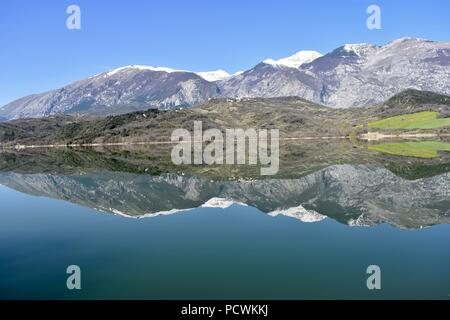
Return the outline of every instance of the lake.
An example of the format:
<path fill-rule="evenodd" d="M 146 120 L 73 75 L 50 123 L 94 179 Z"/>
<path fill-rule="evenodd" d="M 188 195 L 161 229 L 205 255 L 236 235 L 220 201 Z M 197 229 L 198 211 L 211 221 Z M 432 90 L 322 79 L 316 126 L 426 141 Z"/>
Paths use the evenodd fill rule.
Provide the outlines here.
<path fill-rule="evenodd" d="M 400 148 L 391 145 L 376 148 L 340 141 L 339 145 L 321 142 L 307 145 L 290 145 L 281 156 L 279 175 L 262 179 L 257 176 L 257 167 L 209 167 L 199 166 L 171 168 L 165 159 L 165 152 L 141 149 L 112 149 L 4 151 L 0 155 L 0 299 L 52 298 L 61 299 L 109 298 L 116 299 L 373 299 L 450 299 L 450 174 L 448 153 L 439 152 L 433 157 L 407 157 L 392 153 Z M 81 270 L 81 290 L 68 290 L 66 267 L 77 264 Z M 375 264 L 381 269 L 381 290 L 368 290 L 366 268 Z M 378 152 L 385 147 L 389 152 Z"/>

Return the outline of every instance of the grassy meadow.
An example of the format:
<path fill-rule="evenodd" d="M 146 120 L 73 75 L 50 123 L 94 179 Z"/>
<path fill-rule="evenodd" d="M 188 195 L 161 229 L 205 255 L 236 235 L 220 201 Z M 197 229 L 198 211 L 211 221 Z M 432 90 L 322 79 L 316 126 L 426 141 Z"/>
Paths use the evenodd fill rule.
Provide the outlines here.
<path fill-rule="evenodd" d="M 450 118 L 438 118 L 438 113 L 430 111 L 421 112 L 391 117 L 377 121 L 371 122 L 367 126 L 380 129 L 435 129 L 450 126 Z"/>

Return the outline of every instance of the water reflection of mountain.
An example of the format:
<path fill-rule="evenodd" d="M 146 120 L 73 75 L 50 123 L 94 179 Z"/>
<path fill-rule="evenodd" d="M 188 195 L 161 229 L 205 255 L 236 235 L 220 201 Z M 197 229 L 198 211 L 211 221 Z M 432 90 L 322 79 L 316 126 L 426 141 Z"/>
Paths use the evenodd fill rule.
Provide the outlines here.
<path fill-rule="evenodd" d="M 27 174 L 12 172 L 4 172 L 0 174 L 0 183 L 11 188 L 24 193 L 64 200 L 96 209 L 135 217 L 174 213 L 179 211 L 202 206 L 212 206 L 225 207 L 235 202 L 251 206 L 271 215 L 283 214 L 311 222 L 320 220 L 325 216 L 350 225 L 372 225 L 387 223 L 400 228 L 416 228 L 439 224 L 450 223 L 450 172 L 411 181 L 402 178 L 383 168 L 364 165 L 333 165 L 300 178 L 290 179 L 269 179 L 253 181 L 214 181 L 204 177 L 173 174 L 152 175 L 105 171 L 98 171 L 67 175 L 38 174 Z"/>

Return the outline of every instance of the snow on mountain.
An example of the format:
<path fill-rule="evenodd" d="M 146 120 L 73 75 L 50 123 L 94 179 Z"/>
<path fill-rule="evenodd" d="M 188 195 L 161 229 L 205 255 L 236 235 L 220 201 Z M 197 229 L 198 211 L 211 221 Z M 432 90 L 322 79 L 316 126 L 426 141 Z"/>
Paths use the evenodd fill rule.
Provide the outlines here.
<path fill-rule="evenodd" d="M 309 63 L 322 56 L 323 55 L 318 52 L 314 51 L 301 51 L 289 57 L 288 57 L 277 60 L 269 59 L 267 59 L 263 61 L 264 63 L 276 66 L 283 66 L 291 68 L 298 68 L 302 65 L 306 63 Z"/>
<path fill-rule="evenodd" d="M 195 73 L 204 79 L 211 82 L 217 81 L 224 80 L 230 77 L 231 77 L 231 75 L 225 71 L 220 69 L 215 71 L 201 72 L 200 72 Z"/>
<path fill-rule="evenodd" d="M 187 72 L 189 71 L 182 70 L 178 70 L 166 67 L 158 67 L 139 65 L 130 65 L 126 66 L 114 69 L 104 74 L 104 76 L 111 76 L 122 71 L 131 70 L 146 70 L 158 72 L 165 72 L 169 73 L 178 72 Z"/>
<path fill-rule="evenodd" d="M 370 44 L 365 43 L 361 43 L 359 44 L 346 44 L 343 46 L 343 50 L 347 52 L 352 52 L 361 57 L 362 56 L 368 53 L 370 53 L 370 51 L 377 48 L 377 46 Z"/>
<path fill-rule="evenodd" d="M 401 37 L 403 38 L 399 38 L 392 41 L 388 44 L 386 46 L 392 45 L 396 45 L 402 43 L 410 41 L 423 42 L 434 42 L 432 41 L 424 38 L 410 37 Z"/>
<path fill-rule="evenodd" d="M 187 72 L 196 74 L 206 80 L 212 82 L 226 79 L 232 76 L 225 71 L 220 69 L 214 71 L 200 72 L 194 72 L 186 70 L 176 69 L 171 68 L 167 67 L 160 67 L 140 65 L 129 65 L 127 66 L 120 67 L 101 74 L 104 77 L 108 77 L 124 71 L 145 71 L 145 70 L 157 72 L 164 72 L 168 73 L 181 72 Z"/>

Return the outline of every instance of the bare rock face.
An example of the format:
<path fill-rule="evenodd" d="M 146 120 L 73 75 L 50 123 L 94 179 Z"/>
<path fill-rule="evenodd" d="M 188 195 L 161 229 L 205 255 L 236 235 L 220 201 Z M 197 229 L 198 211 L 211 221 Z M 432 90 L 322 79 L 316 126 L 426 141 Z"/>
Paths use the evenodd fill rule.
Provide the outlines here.
<path fill-rule="evenodd" d="M 314 75 L 303 72 L 298 69 L 280 65 L 279 66 L 265 63 L 260 63 L 252 69 L 223 81 L 218 82 L 222 95 L 235 98 L 252 97 L 262 97 L 264 98 L 275 97 L 298 96 L 310 101 L 321 101 L 321 82 Z"/>
<path fill-rule="evenodd" d="M 379 103 L 407 89 L 427 90 L 450 95 L 450 43 L 441 43 L 408 38 L 404 38 L 392 42 L 382 47 L 378 47 L 371 45 L 347 45 L 337 49 L 328 55 L 318 59 L 304 69 L 313 73 L 322 81 L 324 90 L 321 103 L 333 107 L 355 107 Z"/>

